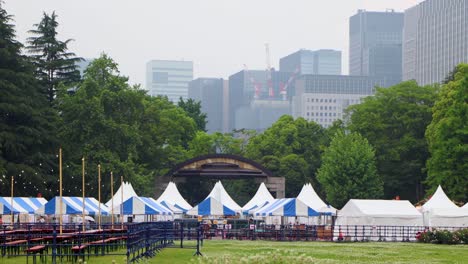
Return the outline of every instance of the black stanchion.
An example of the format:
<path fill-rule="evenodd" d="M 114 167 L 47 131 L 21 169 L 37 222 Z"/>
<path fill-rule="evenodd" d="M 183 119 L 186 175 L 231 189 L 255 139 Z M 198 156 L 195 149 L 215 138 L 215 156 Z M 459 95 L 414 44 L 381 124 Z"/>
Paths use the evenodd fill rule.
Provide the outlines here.
<path fill-rule="evenodd" d="M 196 252 L 194 253 L 194 257 L 195 255 L 198 256 L 203 256 L 201 252 L 200 251 L 200 242 L 202 238 L 201 238 L 203 234 L 201 233 L 203 232 L 201 224 L 199 222 L 199 224 L 197 232 L 197 241 Z"/>

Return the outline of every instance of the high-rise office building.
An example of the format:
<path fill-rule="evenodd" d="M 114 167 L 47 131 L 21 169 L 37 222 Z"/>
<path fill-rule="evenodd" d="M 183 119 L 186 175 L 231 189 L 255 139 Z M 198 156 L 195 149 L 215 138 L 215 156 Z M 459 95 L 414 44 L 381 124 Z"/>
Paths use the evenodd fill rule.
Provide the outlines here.
<path fill-rule="evenodd" d="M 206 129 L 208 133 L 223 132 L 223 111 L 224 113 L 223 104 L 224 94 L 225 86 L 224 88 L 225 83 L 223 79 L 217 78 L 197 78 L 189 83 L 189 87 L 188 94 L 189 98 L 193 99 L 201 102 L 201 111 L 207 114 L 207 120 Z"/>
<path fill-rule="evenodd" d="M 305 74 L 334 75 L 341 75 L 341 51 L 325 49 L 315 51 L 307 50 L 303 49 L 298 51 L 280 59 L 280 71 L 287 72 L 295 72 L 297 71 L 300 75 Z"/>
<path fill-rule="evenodd" d="M 193 61 L 182 61 L 160 60 L 152 60 L 146 64 L 146 87 L 150 95 L 155 96 L 167 96 L 170 101 L 177 103 L 181 97 L 185 100 L 188 96 L 188 85 L 193 79 Z"/>
<path fill-rule="evenodd" d="M 403 80 L 415 79 L 420 85 L 424 85 L 442 82 L 459 63 L 468 62 L 468 0 L 427 0 L 405 11 L 404 20 L 403 53 Z"/>
<path fill-rule="evenodd" d="M 359 10 L 357 14 L 353 15 L 350 19 L 349 24 L 349 75 L 386 77 L 394 79 L 401 79 L 402 71 L 402 38 L 404 14 L 390 10 L 386 12 L 371 12 L 363 10 Z"/>
<path fill-rule="evenodd" d="M 381 87 L 388 87 L 399 82 L 399 80 L 392 80 L 386 77 L 354 76 L 334 75 L 302 75 L 296 82 L 295 87 L 296 91 L 291 101 L 292 114 L 294 118 L 302 117 L 309 121 L 313 121 L 324 127 L 328 127 L 335 121 L 339 119 L 344 120 L 344 112 L 348 106 L 355 104 L 359 104 L 363 98 L 374 94 L 376 86 Z"/>

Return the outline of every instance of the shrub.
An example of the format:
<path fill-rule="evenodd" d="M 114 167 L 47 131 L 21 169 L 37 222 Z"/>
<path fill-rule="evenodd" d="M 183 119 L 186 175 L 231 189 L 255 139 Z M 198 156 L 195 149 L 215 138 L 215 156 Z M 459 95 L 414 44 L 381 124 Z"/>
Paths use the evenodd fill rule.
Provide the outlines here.
<path fill-rule="evenodd" d="M 454 232 L 456 237 L 457 237 L 460 243 L 468 244 L 468 228 L 466 229 L 459 230 L 455 232 Z"/>
<path fill-rule="evenodd" d="M 448 244 L 459 244 L 461 243 L 468 244 L 468 229 L 464 229 L 452 232 L 445 230 L 437 230 L 421 232 L 416 235 L 417 241 L 420 242 L 425 243 Z"/>

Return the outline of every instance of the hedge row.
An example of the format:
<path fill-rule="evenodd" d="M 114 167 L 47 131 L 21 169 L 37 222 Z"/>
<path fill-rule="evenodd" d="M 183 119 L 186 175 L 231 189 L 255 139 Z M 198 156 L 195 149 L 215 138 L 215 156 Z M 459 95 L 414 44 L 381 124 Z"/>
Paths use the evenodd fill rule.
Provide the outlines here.
<path fill-rule="evenodd" d="M 468 227 L 467 229 L 463 229 L 455 231 L 439 230 L 426 231 L 418 234 L 416 239 L 420 242 L 426 243 L 445 244 L 468 244 Z"/>

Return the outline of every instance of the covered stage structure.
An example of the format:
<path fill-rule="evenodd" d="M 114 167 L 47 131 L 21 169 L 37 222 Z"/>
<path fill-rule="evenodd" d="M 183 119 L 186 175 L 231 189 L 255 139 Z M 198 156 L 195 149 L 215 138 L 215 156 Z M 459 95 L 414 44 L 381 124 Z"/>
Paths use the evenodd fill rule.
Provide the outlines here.
<path fill-rule="evenodd" d="M 175 183 L 183 183 L 189 178 L 197 177 L 201 179 L 215 179 L 219 180 L 228 179 L 255 179 L 255 182 L 259 184 L 263 182 L 269 190 L 275 194 L 276 198 L 284 198 L 285 194 L 285 178 L 275 176 L 267 169 L 260 164 L 252 160 L 240 156 L 228 154 L 209 154 L 190 159 L 176 166 L 164 176 L 156 177 L 155 186 L 155 197 L 159 197 L 163 192 L 171 181 Z"/>

